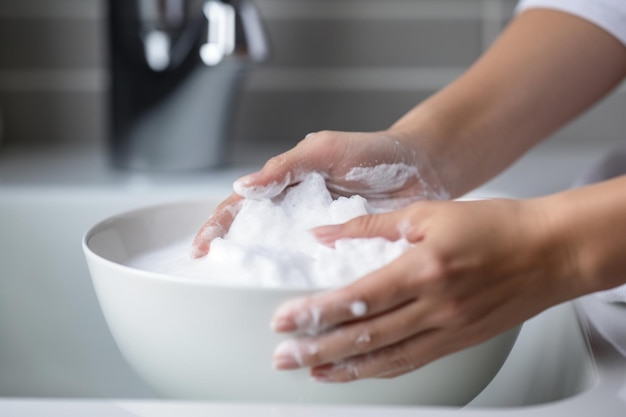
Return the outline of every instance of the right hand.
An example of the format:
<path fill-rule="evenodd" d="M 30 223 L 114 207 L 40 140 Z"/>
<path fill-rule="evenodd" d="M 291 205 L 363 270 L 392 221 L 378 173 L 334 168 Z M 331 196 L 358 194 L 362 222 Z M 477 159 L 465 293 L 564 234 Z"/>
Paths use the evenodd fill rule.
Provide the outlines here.
<path fill-rule="evenodd" d="M 244 198 L 272 198 L 278 196 L 289 186 L 298 183 L 308 172 L 317 172 L 323 175 L 328 189 L 336 197 L 358 194 L 367 199 L 371 207 L 376 210 L 388 210 L 403 207 L 417 200 L 449 198 L 427 156 L 418 152 L 407 139 L 387 131 L 369 133 L 322 131 L 309 135 L 292 149 L 268 160 L 261 170 L 243 177 L 234 183 L 234 193 L 219 205 L 213 214 L 198 232 L 193 242 L 193 256 L 198 258 L 208 254 L 211 240 L 226 235 L 236 215 Z"/>

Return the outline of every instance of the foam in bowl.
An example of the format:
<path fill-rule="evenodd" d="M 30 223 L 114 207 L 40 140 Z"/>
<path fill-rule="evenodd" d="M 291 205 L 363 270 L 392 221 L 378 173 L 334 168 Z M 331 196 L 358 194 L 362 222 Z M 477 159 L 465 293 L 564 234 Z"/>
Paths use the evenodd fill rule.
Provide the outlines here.
<path fill-rule="evenodd" d="M 176 276 L 206 280 L 223 284 L 271 287 L 306 288 L 325 288 L 345 285 L 392 261 L 404 252 L 410 245 L 406 240 L 390 241 L 383 238 L 342 239 L 331 248 L 318 242 L 309 231 L 316 226 L 341 223 L 368 213 L 367 201 L 359 196 L 343 197 L 333 200 L 320 173 L 311 173 L 300 183 L 287 189 L 283 195 L 272 199 L 245 199 L 227 235 L 212 242 L 209 255 L 200 259 L 193 259 L 190 254 L 190 237 L 163 248 L 131 258 L 127 265 L 140 269 Z M 229 274 L 214 274 L 215 270 L 227 270 Z"/>

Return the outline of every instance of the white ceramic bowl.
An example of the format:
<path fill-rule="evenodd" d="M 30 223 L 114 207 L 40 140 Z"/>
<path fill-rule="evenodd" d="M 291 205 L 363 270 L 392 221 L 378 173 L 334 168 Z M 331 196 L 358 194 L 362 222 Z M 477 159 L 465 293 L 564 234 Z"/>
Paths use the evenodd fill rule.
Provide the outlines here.
<path fill-rule="evenodd" d="M 112 334 L 125 358 L 141 377 L 165 398 L 203 400 L 317 403 L 464 405 L 476 396 L 493 378 L 507 357 L 516 339 L 519 329 L 512 330 L 480 345 L 446 357 L 404 376 L 393 379 L 367 380 L 343 384 L 322 384 L 311 381 L 306 370 L 290 371 L 273 370 L 271 359 L 273 350 L 282 337 L 271 333 L 269 325 L 274 309 L 285 300 L 313 292 L 304 290 L 232 287 L 143 271 L 123 266 L 130 257 L 163 247 L 195 232 L 216 206 L 217 201 L 196 201 L 151 207 L 122 214 L 103 221 L 88 231 L 83 239 L 83 248 L 98 298 Z"/>

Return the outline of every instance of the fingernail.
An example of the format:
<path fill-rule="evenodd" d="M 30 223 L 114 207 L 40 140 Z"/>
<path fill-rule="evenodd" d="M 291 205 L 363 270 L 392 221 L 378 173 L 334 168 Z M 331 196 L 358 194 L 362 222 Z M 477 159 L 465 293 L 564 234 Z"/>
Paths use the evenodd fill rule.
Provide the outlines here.
<path fill-rule="evenodd" d="M 300 301 L 297 299 L 293 299 L 281 304 L 275 311 L 270 326 L 273 331 L 278 333 L 298 331 L 298 324 L 294 318 L 294 310 L 298 308 Z"/>
<path fill-rule="evenodd" d="M 293 340 L 285 340 L 278 345 L 274 352 L 273 361 L 275 369 L 282 370 L 288 370 L 297 369 L 302 366 L 302 360 L 300 346 Z"/>
<path fill-rule="evenodd" d="M 244 176 L 236 180 L 233 184 L 233 188 L 236 192 L 239 190 L 245 189 L 255 182 L 255 179 L 257 175 L 257 173 L 253 173 Z"/>
<path fill-rule="evenodd" d="M 278 180 L 267 183 L 267 178 L 263 178 L 260 171 L 245 176 L 237 180 L 233 184 L 233 188 L 236 194 L 246 198 L 257 199 L 270 199 L 280 195 L 291 182 L 291 173 L 286 173 L 280 182 Z M 259 184 L 261 181 L 263 185 Z"/>
<path fill-rule="evenodd" d="M 342 229 L 342 225 L 327 225 L 323 226 L 320 226 L 313 229 L 311 231 L 316 238 L 322 243 L 327 245 L 332 246 L 337 239 L 338 235 Z"/>
<path fill-rule="evenodd" d="M 278 370 L 292 370 L 297 369 L 300 367 L 297 361 L 293 356 L 287 355 L 281 355 L 279 356 L 275 356 L 273 360 L 274 368 Z"/>
<path fill-rule="evenodd" d="M 271 328 L 277 333 L 301 331 L 313 335 L 319 334 L 327 329 L 327 325 L 322 320 L 322 311 L 320 307 L 307 305 L 310 301 L 306 298 L 290 300 L 279 306 L 275 312 L 274 317 L 271 323 Z"/>
<path fill-rule="evenodd" d="M 293 320 L 288 317 L 284 316 L 278 316 L 273 319 L 271 323 L 271 329 L 275 332 L 279 333 L 284 332 L 292 332 L 297 330 L 296 325 Z"/>
<path fill-rule="evenodd" d="M 354 361 L 348 359 L 333 363 L 312 368 L 311 375 L 313 379 L 319 382 L 347 382 L 359 379 L 361 378 L 361 373 L 359 368 Z"/>
<path fill-rule="evenodd" d="M 335 382 L 332 376 L 332 373 L 331 368 L 323 367 L 325 368 L 318 368 L 320 369 L 315 368 L 311 370 L 311 377 L 315 382 L 322 383 L 328 383 Z"/>
<path fill-rule="evenodd" d="M 204 245 L 200 246 L 193 246 L 191 250 L 191 258 L 194 259 L 198 259 L 204 257 L 208 252 L 208 246 Z"/>

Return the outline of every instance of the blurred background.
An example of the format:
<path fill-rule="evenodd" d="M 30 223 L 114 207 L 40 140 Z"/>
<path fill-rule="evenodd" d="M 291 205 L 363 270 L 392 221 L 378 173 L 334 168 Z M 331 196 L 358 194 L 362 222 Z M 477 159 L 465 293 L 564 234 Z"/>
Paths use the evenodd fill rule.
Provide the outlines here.
<path fill-rule="evenodd" d="M 271 59 L 249 71 L 235 108 L 233 126 L 228 138 L 227 162 L 238 164 L 259 164 L 268 157 L 293 145 L 308 132 L 323 129 L 352 130 L 373 130 L 385 128 L 415 104 L 458 76 L 493 40 L 512 15 L 516 0 L 255 0 L 270 42 Z M 111 75 L 108 69 L 107 4 L 105 0 L 0 0 L 0 98 L 1 130 L 0 155 L 16 148 L 86 148 L 105 151 L 110 129 L 107 98 Z M 619 90 L 575 124 L 560 132 L 546 146 L 575 142 L 581 146 L 619 142 L 626 132 L 626 120 L 623 116 L 626 96 Z"/>
<path fill-rule="evenodd" d="M 384 129 L 420 101 L 456 78 L 491 44 L 514 13 L 515 0 L 254 0 L 269 44 L 269 56 L 250 65 L 216 55 L 213 47 L 190 55 L 189 68 L 171 82 L 174 93 L 158 92 L 163 68 L 177 60 L 167 52 L 179 30 L 158 26 L 170 18 L 175 27 L 181 21 L 180 4 L 192 4 L 198 14 L 229 15 L 212 0 L 0 0 L 0 397 L 150 397 L 151 392 L 126 365 L 112 339 L 98 305 L 79 243 L 89 227 L 109 216 L 136 207 L 189 198 L 211 198 L 216 204 L 231 192 L 232 180 L 293 145 L 310 132 L 325 129 L 362 131 Z M 487 186 L 492 195 L 533 196 L 567 188 L 574 176 L 597 156 L 624 140 L 626 129 L 624 88 L 620 88 L 573 124 L 565 128 Z M 114 137 L 138 137 L 120 143 L 139 143 L 137 149 L 122 148 L 121 155 L 140 155 L 121 162 L 127 167 L 138 161 L 148 167 L 155 148 L 157 163 L 192 160 L 198 153 L 208 162 L 201 174 L 190 172 L 186 175 L 137 174 L 132 170 L 112 169 L 106 162 Z M 109 5 L 115 3 L 122 8 L 131 5 L 149 18 L 145 27 L 131 35 L 131 42 L 147 49 L 134 51 L 110 47 L 112 30 L 119 35 L 131 27 L 120 21 L 110 23 Z M 205 141 L 225 146 L 215 165 L 210 146 L 203 155 L 196 151 Z M 196 52 L 209 43 L 199 37 L 193 44 Z M 120 70 L 113 60 L 141 68 Z M 134 123 L 115 127 L 114 116 Z M 122 94 L 138 90 L 144 101 Z M 149 109 L 149 123 L 142 123 L 142 109 Z M 143 140 L 158 137 L 162 140 L 143 147 Z M 210 37 L 205 26 L 194 27 L 196 32 Z M 248 43 L 242 55 L 252 56 L 253 45 Z M 229 0 L 242 11 L 245 0 Z M 119 87 L 116 101 L 111 91 Z"/>

